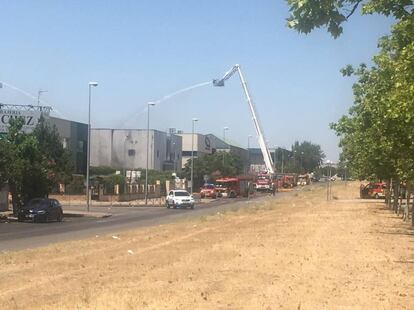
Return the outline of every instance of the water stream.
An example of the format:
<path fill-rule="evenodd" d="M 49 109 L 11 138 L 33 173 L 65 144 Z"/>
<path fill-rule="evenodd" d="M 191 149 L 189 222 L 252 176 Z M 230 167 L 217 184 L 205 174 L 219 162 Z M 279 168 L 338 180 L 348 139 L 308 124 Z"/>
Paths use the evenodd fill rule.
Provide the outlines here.
<path fill-rule="evenodd" d="M 34 95 L 26 91 L 15 86 L 10 84 L 3 81 L 0 81 L 0 84 L 9 88 L 10 89 L 20 93 L 27 97 L 31 99 L 37 104 L 38 98 Z M 58 116 L 65 119 L 70 119 L 66 117 L 57 109 L 58 108 L 52 106 L 48 103 L 45 101 L 41 99 L 39 99 L 39 103 L 42 105 L 47 106 L 51 106 L 52 108 L 52 113 L 54 113 Z"/>
<path fill-rule="evenodd" d="M 183 88 L 166 95 L 161 98 L 157 100 L 151 101 L 158 105 L 170 99 L 183 93 L 188 92 L 197 88 L 213 84 L 212 83 L 212 81 L 207 81 L 209 82 L 204 82 L 195 84 L 191 86 Z M 124 128 L 125 125 L 131 121 L 131 120 L 136 119 L 143 115 L 147 112 L 147 103 L 144 103 L 146 104 L 141 105 L 138 112 L 132 115 L 126 119 L 120 122 L 118 128 Z"/>

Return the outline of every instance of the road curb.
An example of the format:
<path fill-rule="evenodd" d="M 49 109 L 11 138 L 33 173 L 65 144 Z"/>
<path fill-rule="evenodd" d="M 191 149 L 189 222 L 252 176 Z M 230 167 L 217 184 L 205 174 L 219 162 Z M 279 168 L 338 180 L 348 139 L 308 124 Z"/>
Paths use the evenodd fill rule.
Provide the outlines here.
<path fill-rule="evenodd" d="M 84 212 L 68 211 L 64 211 L 64 217 L 86 217 L 101 218 L 105 218 L 110 217 L 113 215 L 109 213 L 105 213 L 89 212 L 90 213 Z"/>

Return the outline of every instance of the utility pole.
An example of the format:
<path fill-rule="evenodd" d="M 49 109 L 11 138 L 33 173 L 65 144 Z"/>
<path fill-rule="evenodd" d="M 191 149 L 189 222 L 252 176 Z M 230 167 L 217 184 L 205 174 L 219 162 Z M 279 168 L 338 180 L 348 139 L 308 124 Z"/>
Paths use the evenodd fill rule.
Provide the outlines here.
<path fill-rule="evenodd" d="M 194 175 L 194 138 L 195 124 L 198 120 L 197 118 L 193 118 L 192 121 L 192 141 L 191 158 L 191 196 L 193 193 L 193 187 L 194 183 L 193 179 Z"/>

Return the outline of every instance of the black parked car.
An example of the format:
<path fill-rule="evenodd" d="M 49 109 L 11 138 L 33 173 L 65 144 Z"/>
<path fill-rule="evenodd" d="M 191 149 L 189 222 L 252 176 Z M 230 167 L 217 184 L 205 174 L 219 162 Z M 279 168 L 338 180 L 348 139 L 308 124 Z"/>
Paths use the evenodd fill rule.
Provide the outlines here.
<path fill-rule="evenodd" d="M 31 200 L 20 209 L 18 216 L 18 221 L 30 220 L 34 222 L 38 221 L 42 221 L 47 222 L 54 220 L 61 222 L 63 219 L 63 211 L 61 205 L 56 199 L 36 198 Z"/>

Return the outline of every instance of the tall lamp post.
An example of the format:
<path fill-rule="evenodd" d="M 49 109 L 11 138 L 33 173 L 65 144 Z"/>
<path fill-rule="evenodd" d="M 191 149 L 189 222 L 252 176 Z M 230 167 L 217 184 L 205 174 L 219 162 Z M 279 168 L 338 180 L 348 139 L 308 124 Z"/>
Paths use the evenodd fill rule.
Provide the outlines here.
<path fill-rule="evenodd" d="M 226 131 L 229 130 L 229 127 L 224 127 L 223 130 L 223 140 L 225 143 L 226 139 Z"/>
<path fill-rule="evenodd" d="M 39 89 L 38 92 L 37 102 L 37 106 L 40 106 L 40 97 L 42 93 L 49 92 L 46 90 Z M 97 82 L 96 85 L 92 85 L 95 86 L 97 86 Z M 93 81 L 92 83 L 94 83 Z"/>
<path fill-rule="evenodd" d="M 194 180 L 193 181 L 194 173 L 194 140 L 195 124 L 198 120 L 197 118 L 193 118 L 192 121 L 192 139 L 191 156 L 191 195 L 193 194 L 193 190 Z"/>
<path fill-rule="evenodd" d="M 302 173 L 303 167 L 303 161 L 304 153 L 302 150 L 300 160 L 301 160 L 300 169 L 300 173 Z"/>
<path fill-rule="evenodd" d="M 88 130 L 87 151 L 87 161 L 86 182 L 86 192 L 87 208 L 87 212 L 91 211 L 90 210 L 90 191 L 89 180 L 90 160 L 91 139 L 91 110 L 92 90 L 91 92 L 92 87 L 97 87 L 99 83 L 95 82 L 89 82 L 88 87 L 89 85 L 89 95 L 88 116 Z M 38 102 L 40 102 L 40 91 L 39 89 L 38 98 Z"/>
<path fill-rule="evenodd" d="M 229 130 L 229 127 L 225 126 L 227 127 L 223 127 L 223 140 L 226 144 L 226 131 Z M 223 149 L 223 156 L 222 161 L 223 167 L 224 169 L 225 157 L 225 152 Z"/>
<path fill-rule="evenodd" d="M 148 102 L 147 105 L 147 138 L 146 157 L 146 164 L 145 183 L 145 205 L 147 205 L 148 199 L 148 176 L 149 158 L 149 141 L 150 133 L 149 135 L 150 119 L 150 108 L 151 106 L 155 106 L 156 103 L 154 102 Z"/>
<path fill-rule="evenodd" d="M 330 181 L 331 177 L 331 166 L 332 162 L 329 160 L 326 161 L 326 162 L 328 166 L 328 170 L 327 173 L 328 177 L 327 188 L 327 200 L 328 202 L 331 198 L 331 183 L 330 185 L 331 179 Z"/>
<path fill-rule="evenodd" d="M 250 149 L 250 140 L 252 137 L 252 135 L 248 135 L 247 139 L 248 137 L 247 142 L 247 148 Z"/>
<path fill-rule="evenodd" d="M 247 143 L 248 159 L 248 163 L 247 174 L 251 173 L 250 172 L 251 163 L 250 162 L 250 140 L 252 137 L 252 135 L 248 135 L 247 139 Z"/>
<path fill-rule="evenodd" d="M 274 155 L 274 162 L 275 172 L 277 168 L 277 154 L 278 146 L 275 146 Z"/>

